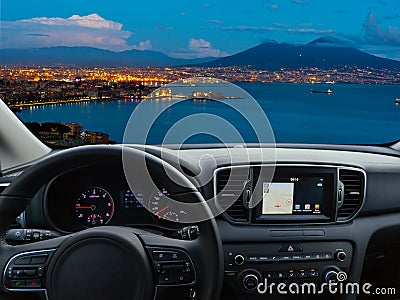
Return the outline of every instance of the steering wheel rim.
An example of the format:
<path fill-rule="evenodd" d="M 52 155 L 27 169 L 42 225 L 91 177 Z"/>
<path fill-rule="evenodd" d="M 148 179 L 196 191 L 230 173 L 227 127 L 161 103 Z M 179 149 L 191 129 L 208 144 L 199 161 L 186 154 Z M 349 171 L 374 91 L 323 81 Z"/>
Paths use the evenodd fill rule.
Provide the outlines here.
<path fill-rule="evenodd" d="M 192 287 L 196 289 L 197 299 L 205 300 L 218 298 L 221 292 L 223 276 L 223 257 L 222 244 L 216 222 L 212 216 L 210 210 L 202 196 L 188 179 L 174 167 L 159 158 L 140 150 L 125 146 L 100 146 L 84 146 L 66 150 L 49 156 L 26 170 L 16 179 L 9 186 L 0 197 L 0 232 L 2 236 L 19 214 L 23 212 L 39 190 L 53 178 L 61 173 L 96 162 L 107 161 L 121 162 L 122 153 L 136 157 L 144 158 L 151 168 L 166 168 L 176 176 L 181 182 L 176 188 L 178 194 L 187 193 L 191 198 L 203 203 L 203 208 L 211 218 L 198 224 L 200 231 L 200 235 L 198 239 L 192 242 L 162 238 L 154 235 L 134 232 L 139 238 L 145 247 L 162 246 L 175 247 L 187 251 L 194 264 L 194 268 L 198 281 Z M 67 242 L 61 237 L 57 244 L 57 239 L 20 246 L 11 247 L 2 243 L 0 247 L 0 264 L 4 270 L 6 264 L 10 262 L 10 257 L 18 253 L 51 247 L 54 243 L 57 249 Z M 95 236 L 97 230 L 92 230 Z M 70 236 L 78 235 L 79 232 Z M 58 300 L 50 298 L 48 300 Z"/>

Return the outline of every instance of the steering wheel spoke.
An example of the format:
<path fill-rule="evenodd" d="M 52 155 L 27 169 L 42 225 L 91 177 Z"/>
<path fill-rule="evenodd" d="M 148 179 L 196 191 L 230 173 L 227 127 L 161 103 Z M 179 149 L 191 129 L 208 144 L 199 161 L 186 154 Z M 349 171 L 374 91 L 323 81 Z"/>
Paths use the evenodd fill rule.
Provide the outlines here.
<path fill-rule="evenodd" d="M 46 275 L 49 263 L 53 255 L 57 249 L 69 236 L 64 236 L 49 240 L 43 241 L 17 246 L 3 246 L 2 249 L 4 266 L 3 267 L 2 288 L 11 292 L 33 292 L 45 294 L 46 290 Z M 5 253 L 7 253 L 7 259 Z"/>
<path fill-rule="evenodd" d="M 150 233 L 151 234 L 141 234 L 139 236 L 148 252 L 152 264 L 155 277 L 155 281 L 156 287 L 160 287 L 191 286 L 196 285 L 196 266 L 195 266 L 192 252 L 193 249 L 197 248 L 198 242 L 197 240 L 191 241 L 184 241 L 170 238 Z"/>

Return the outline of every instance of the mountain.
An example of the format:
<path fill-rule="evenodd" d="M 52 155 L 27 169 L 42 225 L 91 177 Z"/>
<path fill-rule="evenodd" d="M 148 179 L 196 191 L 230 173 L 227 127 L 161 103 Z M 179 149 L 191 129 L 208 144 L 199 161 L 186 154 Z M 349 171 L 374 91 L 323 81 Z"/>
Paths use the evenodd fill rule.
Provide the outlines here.
<path fill-rule="evenodd" d="M 344 45 L 341 47 L 326 44 L 327 40 L 314 41 L 306 45 L 294 45 L 282 43 L 270 42 L 264 43 L 244 51 L 231 56 L 220 58 L 216 60 L 196 65 L 205 67 L 246 66 L 250 65 L 255 68 L 262 69 L 277 70 L 281 68 L 291 69 L 295 69 L 307 67 L 315 67 L 323 69 L 330 69 L 342 66 L 354 66 L 362 68 L 368 66 L 377 68 L 400 69 L 400 61 L 377 57 L 361 51 L 355 48 Z"/>
<path fill-rule="evenodd" d="M 0 52 L 0 64 L 6 64 L 25 65 L 29 64 L 40 65 L 56 65 L 60 64 L 67 65 L 73 65 L 85 67 L 113 67 L 148 66 L 173 66 L 203 63 L 216 58 L 191 59 L 191 60 L 172 58 L 160 52 L 152 51 L 131 50 L 120 52 L 116 52 L 94 48 L 86 47 L 51 47 L 49 48 L 13 49 L 2 49 Z"/>

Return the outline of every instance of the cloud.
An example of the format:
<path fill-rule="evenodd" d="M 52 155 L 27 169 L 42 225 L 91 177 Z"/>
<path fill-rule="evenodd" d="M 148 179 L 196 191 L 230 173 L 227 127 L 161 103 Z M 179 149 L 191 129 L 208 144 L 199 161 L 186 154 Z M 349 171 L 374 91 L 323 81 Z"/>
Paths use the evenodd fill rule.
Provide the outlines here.
<path fill-rule="evenodd" d="M 275 27 L 261 26 L 232 26 L 230 27 L 223 27 L 222 30 L 225 31 L 243 31 L 258 32 L 262 32 L 275 31 L 279 29 Z"/>
<path fill-rule="evenodd" d="M 309 4 L 309 0 L 292 0 L 293 3 L 300 5 L 305 5 Z"/>
<path fill-rule="evenodd" d="M 269 8 L 270 11 L 275 11 L 279 10 L 279 6 L 275 4 L 273 6 L 272 4 Z"/>
<path fill-rule="evenodd" d="M 399 28 L 391 26 L 387 26 L 385 29 L 380 26 L 380 20 L 372 13 L 368 13 L 367 19 L 363 25 L 364 31 L 364 35 L 362 38 L 362 42 L 373 45 L 383 45 L 400 46 L 400 32 Z"/>
<path fill-rule="evenodd" d="M 30 36 L 43 37 L 47 37 L 50 35 L 35 33 L 28 33 L 25 35 Z"/>
<path fill-rule="evenodd" d="M 398 14 L 392 15 L 384 17 L 383 19 L 389 20 L 394 19 L 400 18 L 400 13 Z"/>
<path fill-rule="evenodd" d="M 216 19 L 212 19 L 210 20 L 206 20 L 206 22 L 207 22 L 215 24 L 222 24 L 224 23 L 220 20 Z"/>
<path fill-rule="evenodd" d="M 327 30 L 322 29 L 308 28 L 290 28 L 289 27 L 288 32 L 298 33 L 315 34 L 332 34 L 336 33 L 336 31 L 331 29 L 325 29 Z"/>
<path fill-rule="evenodd" d="M 83 46 L 92 47 L 116 51 L 120 51 L 132 49 L 135 47 L 128 44 L 127 39 L 131 37 L 132 33 L 122 29 L 123 25 L 120 23 L 105 19 L 97 14 L 92 14 L 85 16 L 74 15 L 68 18 L 60 18 L 56 17 L 52 18 L 43 17 L 13 21 L 3 21 L 0 23 L 1 37 L 1 48 L 35 48 L 61 46 Z"/>
<path fill-rule="evenodd" d="M 63 26 L 78 26 L 83 27 L 103 29 L 118 30 L 122 30 L 122 24 L 114 21 L 107 20 L 103 18 L 97 14 L 89 14 L 91 15 L 84 16 L 74 15 L 70 17 L 65 19 L 56 17 L 53 18 L 41 17 L 29 19 L 23 19 L 19 22 L 42 24 L 48 25 Z"/>
<path fill-rule="evenodd" d="M 178 58 L 195 58 L 216 57 L 220 57 L 227 56 L 228 54 L 218 49 L 213 48 L 210 42 L 205 40 L 202 38 L 199 39 L 191 38 L 188 43 L 187 49 L 182 49 L 169 54 L 172 56 Z"/>
<path fill-rule="evenodd" d="M 226 31 L 259 32 L 259 33 L 266 32 L 277 31 L 293 33 L 314 34 L 333 34 L 337 32 L 333 29 L 329 29 L 311 28 L 305 26 L 312 26 L 321 27 L 323 24 L 317 24 L 317 25 L 305 23 L 303 24 L 295 24 L 291 25 L 289 24 L 275 23 L 274 26 L 242 26 L 222 27 L 222 30 Z"/>
<path fill-rule="evenodd" d="M 140 42 L 139 45 L 135 45 L 131 47 L 133 47 L 133 49 L 144 51 L 145 50 L 151 50 L 152 48 L 152 46 L 150 41 L 148 38 L 148 40 Z"/>

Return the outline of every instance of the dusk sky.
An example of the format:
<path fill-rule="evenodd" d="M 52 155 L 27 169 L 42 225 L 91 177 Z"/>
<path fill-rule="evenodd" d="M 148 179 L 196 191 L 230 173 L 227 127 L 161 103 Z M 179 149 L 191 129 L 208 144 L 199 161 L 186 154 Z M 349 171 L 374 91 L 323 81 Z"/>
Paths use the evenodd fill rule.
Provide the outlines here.
<path fill-rule="evenodd" d="M 193 0 L 165 1 L 79 0 L 1 0 L 1 48 L 22 48 L 64 46 L 87 46 L 118 51 L 133 49 L 160 51 L 174 57 L 191 58 L 212 56 L 217 57 L 233 54 L 269 40 L 298 44 L 303 44 L 324 36 L 334 36 L 370 53 L 400 60 L 400 0 L 353 1 L 345 0 L 254 0 L 204 1 Z"/>

